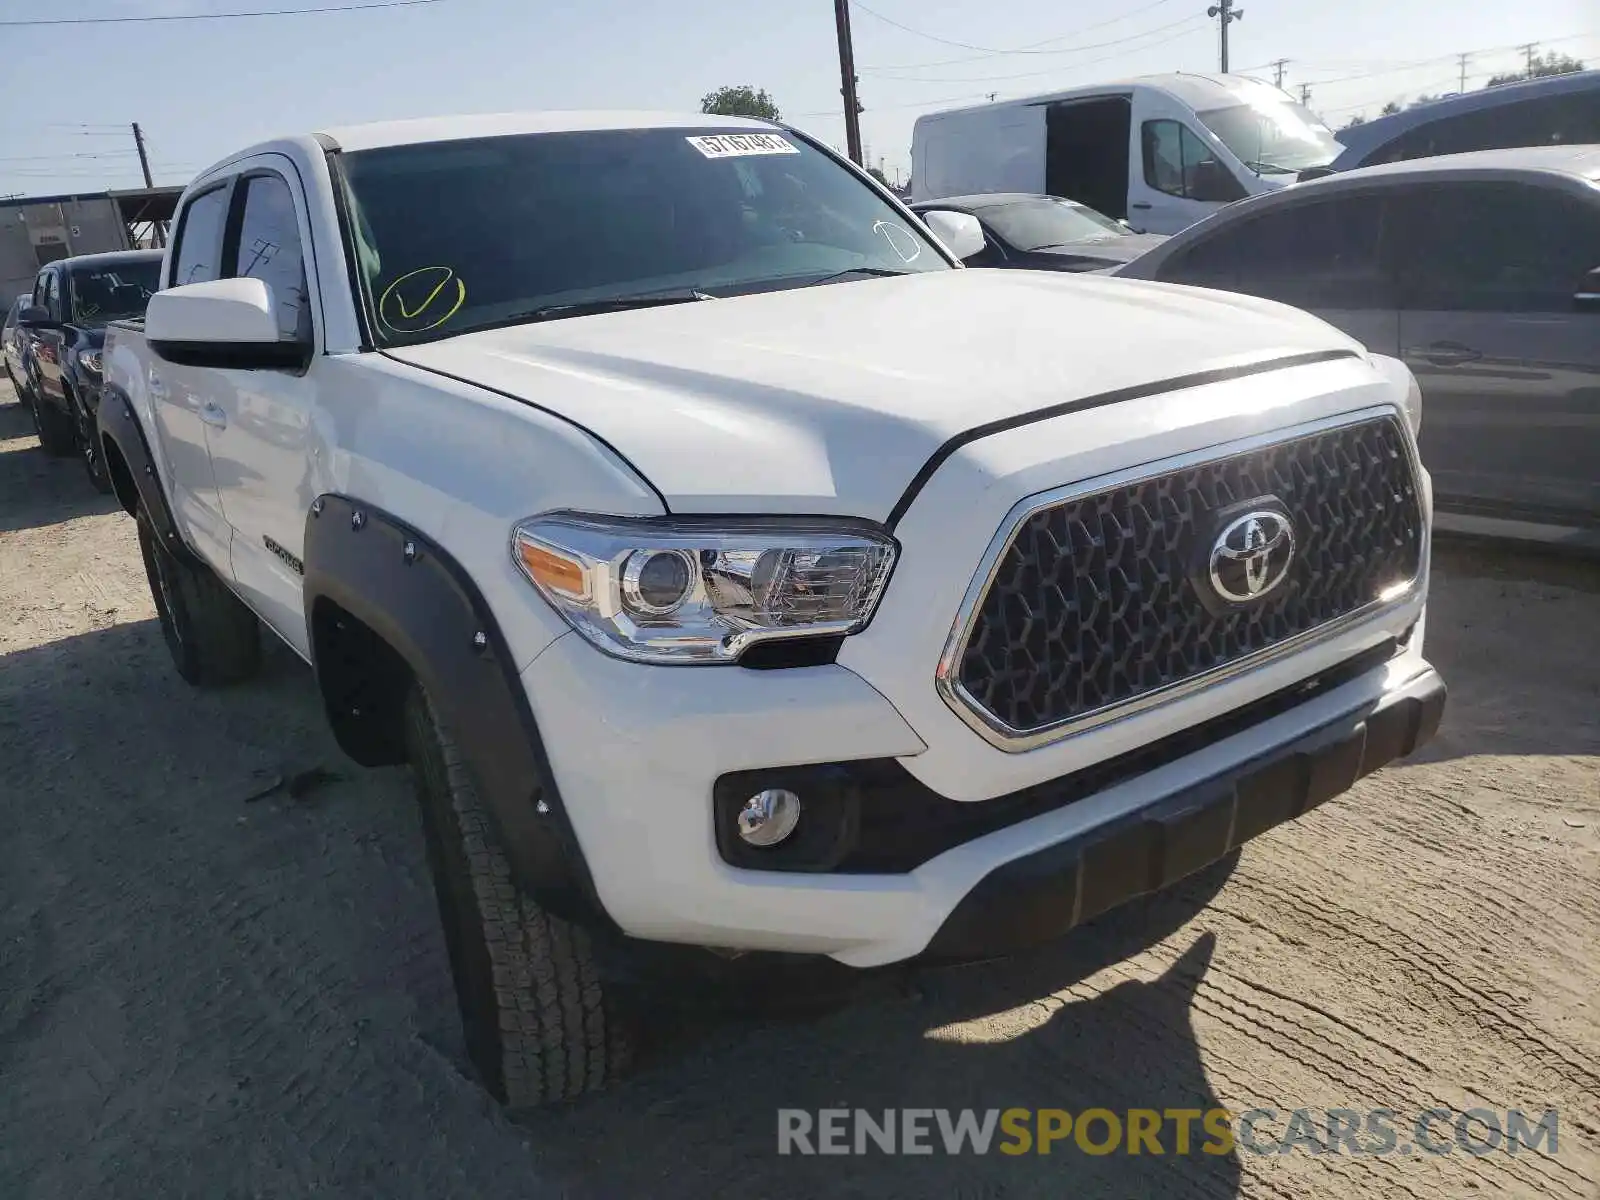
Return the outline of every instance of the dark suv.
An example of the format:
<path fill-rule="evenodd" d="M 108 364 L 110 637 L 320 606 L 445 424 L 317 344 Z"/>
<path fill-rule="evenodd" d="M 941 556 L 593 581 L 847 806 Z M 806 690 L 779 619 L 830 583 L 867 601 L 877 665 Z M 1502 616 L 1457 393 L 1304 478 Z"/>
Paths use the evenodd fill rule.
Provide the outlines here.
<path fill-rule="evenodd" d="M 80 452 L 93 484 L 105 493 L 112 487 L 99 455 L 94 431 L 102 377 L 100 357 L 108 321 L 142 316 L 151 294 L 159 288 L 161 250 L 102 253 L 59 260 L 44 267 L 35 281 L 31 304 L 19 310 L 16 320 L 21 342 L 19 353 L 23 374 L 16 380 L 22 401 L 29 407 L 42 448 L 48 454 L 60 457 Z"/>

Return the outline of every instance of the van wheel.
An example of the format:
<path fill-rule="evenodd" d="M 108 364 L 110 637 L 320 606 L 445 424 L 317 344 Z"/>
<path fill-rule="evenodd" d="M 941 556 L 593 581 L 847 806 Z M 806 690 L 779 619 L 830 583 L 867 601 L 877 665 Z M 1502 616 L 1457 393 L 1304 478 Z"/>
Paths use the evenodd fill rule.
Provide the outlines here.
<path fill-rule="evenodd" d="M 162 542 L 142 504 L 136 515 L 139 542 L 153 598 L 164 637 L 179 675 L 188 683 L 199 686 L 232 684 L 253 677 L 260 668 L 260 638 L 257 617 L 224 586 L 209 566 L 186 557 L 181 559 Z"/>
<path fill-rule="evenodd" d="M 631 1040 L 614 998 L 603 991 L 593 943 L 587 930 L 546 913 L 512 878 L 508 859 L 480 802 L 461 754 L 420 686 L 413 686 L 406 702 L 405 734 L 468 1051 L 487 1089 L 510 1108 L 527 1108 L 576 1097 L 599 1088 L 626 1071 L 632 1056 Z"/>

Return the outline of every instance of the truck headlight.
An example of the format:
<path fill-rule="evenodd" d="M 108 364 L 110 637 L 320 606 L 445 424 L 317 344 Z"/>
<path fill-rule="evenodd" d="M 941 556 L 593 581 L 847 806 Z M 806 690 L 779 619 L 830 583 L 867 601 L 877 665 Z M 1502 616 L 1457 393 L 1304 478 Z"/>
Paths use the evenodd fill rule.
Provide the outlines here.
<path fill-rule="evenodd" d="M 559 512 L 521 522 L 514 529 L 511 552 L 519 569 L 573 628 L 603 651 L 633 661 L 667 664 L 731 664 L 749 645 L 770 639 L 849 634 L 865 626 L 880 598 L 898 552 L 893 539 L 860 522 L 811 520 L 620 518 Z"/>
<path fill-rule="evenodd" d="M 79 361 L 85 370 L 97 377 L 102 374 L 102 354 L 99 350 L 83 351 L 79 356 Z"/>

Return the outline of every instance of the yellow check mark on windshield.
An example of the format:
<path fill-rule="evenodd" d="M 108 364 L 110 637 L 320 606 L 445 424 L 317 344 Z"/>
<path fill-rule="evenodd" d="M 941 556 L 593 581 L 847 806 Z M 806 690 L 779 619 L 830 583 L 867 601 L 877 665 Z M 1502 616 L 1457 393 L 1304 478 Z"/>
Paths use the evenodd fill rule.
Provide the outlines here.
<path fill-rule="evenodd" d="M 412 319 L 418 316 L 429 307 L 453 278 L 453 273 L 445 268 L 445 274 L 437 285 L 415 309 L 408 309 L 405 302 L 398 292 L 395 293 L 395 301 L 401 316 L 406 319 Z"/>

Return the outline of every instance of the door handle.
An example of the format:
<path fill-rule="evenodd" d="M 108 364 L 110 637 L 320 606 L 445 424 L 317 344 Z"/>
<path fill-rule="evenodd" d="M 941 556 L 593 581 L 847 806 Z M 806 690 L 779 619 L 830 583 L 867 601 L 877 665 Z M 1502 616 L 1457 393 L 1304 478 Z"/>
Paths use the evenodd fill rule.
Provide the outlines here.
<path fill-rule="evenodd" d="M 200 418 L 205 424 L 220 429 L 226 427 L 227 423 L 226 415 L 223 409 L 213 402 L 208 401 L 202 405 L 199 412 Z"/>
<path fill-rule="evenodd" d="M 1137 201 L 1139 202 L 1130 202 L 1129 207 L 1133 209 L 1148 210 L 1154 206 L 1149 202 Z"/>

